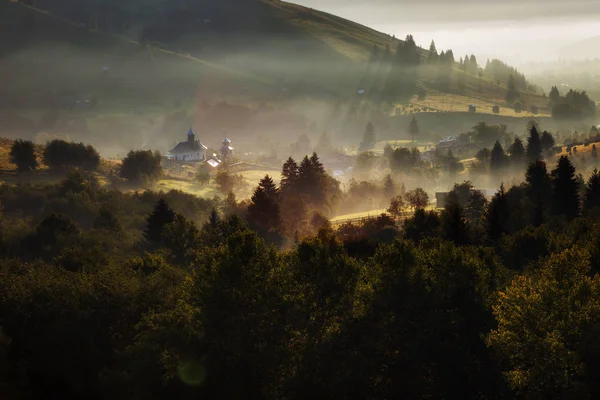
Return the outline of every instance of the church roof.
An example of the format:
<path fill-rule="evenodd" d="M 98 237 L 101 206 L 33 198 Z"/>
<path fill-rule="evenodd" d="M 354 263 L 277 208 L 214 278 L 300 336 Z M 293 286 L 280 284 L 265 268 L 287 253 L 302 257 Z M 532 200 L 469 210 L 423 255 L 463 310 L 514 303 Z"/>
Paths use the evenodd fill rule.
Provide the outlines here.
<path fill-rule="evenodd" d="M 188 136 L 195 135 L 194 131 L 193 130 L 191 126 L 187 134 Z"/>
<path fill-rule="evenodd" d="M 226 136 L 223 141 L 223 144 L 229 145 L 231 142 Z"/>
<path fill-rule="evenodd" d="M 203 151 L 207 150 L 207 147 L 202 144 L 201 142 L 197 141 L 192 142 L 187 141 L 183 142 L 180 142 L 168 153 L 173 154 L 181 154 L 185 153 Z"/>

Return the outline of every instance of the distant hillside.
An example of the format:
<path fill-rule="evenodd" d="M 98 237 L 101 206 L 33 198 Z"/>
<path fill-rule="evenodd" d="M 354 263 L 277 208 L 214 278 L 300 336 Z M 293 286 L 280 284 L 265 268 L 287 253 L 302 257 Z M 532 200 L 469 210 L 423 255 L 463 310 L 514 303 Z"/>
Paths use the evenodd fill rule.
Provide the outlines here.
<path fill-rule="evenodd" d="M 571 59 L 578 60 L 591 59 L 599 57 L 598 50 L 600 47 L 600 35 L 575 42 L 563 47 L 559 51 L 559 56 L 563 59 Z"/>
<path fill-rule="evenodd" d="M 430 112 L 468 111 L 469 102 L 478 105 L 478 113 L 492 114 L 492 105 L 502 106 L 501 115 L 512 115 L 512 105 L 506 102 L 508 76 L 514 75 L 526 117 L 531 106 L 536 106 L 541 115 L 547 115 L 547 99 L 534 92 L 523 76 L 499 61 L 486 66 L 466 57 L 467 63 L 447 49 L 432 59 L 428 50 L 416 48 L 407 50 L 407 43 L 359 24 L 332 15 L 285 2 L 245 0 L 48 0 L 0 0 L 0 74 L 5 78 L 0 88 L 0 131 L 10 135 L 34 135 L 40 132 L 67 134 L 93 143 L 102 150 L 108 141 L 123 149 L 151 146 L 166 150 L 192 124 L 211 142 L 228 132 L 236 136 L 236 141 L 256 145 L 257 136 L 276 143 L 296 140 L 303 133 L 317 135 L 324 130 L 332 132 L 342 144 L 349 145 L 357 141 L 368 119 L 379 120 L 385 126 L 385 119 L 413 112 L 406 108 L 408 104 L 425 105 Z M 266 142 L 262 140 L 260 149 L 264 151 Z"/>

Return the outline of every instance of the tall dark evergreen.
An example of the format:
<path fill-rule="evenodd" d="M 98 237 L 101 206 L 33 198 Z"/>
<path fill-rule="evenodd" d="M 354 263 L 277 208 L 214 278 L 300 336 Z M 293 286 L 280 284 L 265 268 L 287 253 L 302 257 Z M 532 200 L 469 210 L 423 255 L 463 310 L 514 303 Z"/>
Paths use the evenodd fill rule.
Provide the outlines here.
<path fill-rule="evenodd" d="M 251 199 L 251 203 L 248 207 L 248 221 L 252 227 L 256 228 L 261 233 L 265 234 L 279 231 L 281 227 L 280 201 L 279 191 L 270 176 L 266 175 L 259 183 Z"/>
<path fill-rule="evenodd" d="M 595 163 L 597 163 L 598 159 L 598 152 L 595 144 L 592 145 L 591 154 L 592 162 Z"/>
<path fill-rule="evenodd" d="M 420 132 L 419 126 L 416 117 L 413 116 L 409 125 L 409 131 L 412 137 L 413 143 L 416 135 L 417 136 Z"/>
<path fill-rule="evenodd" d="M 157 203 L 154 208 L 147 218 L 147 226 L 144 235 L 148 242 L 153 245 L 159 245 L 163 244 L 164 238 L 164 228 L 175 220 L 175 213 L 169 206 L 165 200 L 161 198 Z"/>
<path fill-rule="evenodd" d="M 541 141 L 539 133 L 535 125 L 534 124 L 531 128 L 527 141 L 526 157 L 529 164 L 534 163 L 542 159 L 542 152 Z"/>
<path fill-rule="evenodd" d="M 509 147 L 510 159 L 512 166 L 520 167 L 525 161 L 526 155 L 525 146 L 524 148 L 523 143 L 520 138 L 515 138 L 513 144 Z"/>
<path fill-rule="evenodd" d="M 387 201 L 388 201 L 393 198 L 396 194 L 396 186 L 390 174 L 387 174 L 383 184 L 383 194 L 386 200 Z"/>
<path fill-rule="evenodd" d="M 280 187 L 283 194 L 290 189 L 292 192 L 298 180 L 299 170 L 298 164 L 296 162 L 292 157 L 289 157 L 287 161 L 283 165 L 281 176 Z"/>
<path fill-rule="evenodd" d="M 366 126 L 363 138 L 359 146 L 359 150 L 362 151 L 370 150 L 375 147 L 376 141 L 376 137 L 374 128 L 372 123 L 368 122 L 367 126 Z"/>
<path fill-rule="evenodd" d="M 432 39 L 429 50 L 428 58 L 427 60 L 428 64 L 433 65 L 437 64 L 439 57 L 436 47 L 435 43 Z"/>
<path fill-rule="evenodd" d="M 584 211 L 588 212 L 596 208 L 600 208 L 600 174 L 597 169 L 594 169 L 586 185 L 583 206 Z"/>
<path fill-rule="evenodd" d="M 511 74 L 508 79 L 507 86 L 507 90 L 506 101 L 509 105 L 510 104 L 514 103 L 520 97 L 518 89 L 515 82 L 514 76 Z"/>
<path fill-rule="evenodd" d="M 441 216 L 441 225 L 442 237 L 446 240 L 454 242 L 457 245 L 465 245 L 469 243 L 469 227 L 465 215 L 464 210 L 457 201 L 450 201 L 447 205 Z"/>
<path fill-rule="evenodd" d="M 505 169 L 506 165 L 507 158 L 503 148 L 498 140 L 496 141 L 490 155 L 490 171 L 494 174 L 499 174 Z"/>
<path fill-rule="evenodd" d="M 552 183 L 546 165 L 543 161 L 539 161 L 530 164 L 526 172 L 526 179 L 527 187 L 526 191 L 528 202 L 528 206 L 530 217 L 530 221 L 533 226 L 538 226 L 545 222 L 548 213 L 551 206 L 550 201 L 552 194 Z"/>
<path fill-rule="evenodd" d="M 542 151 L 546 154 L 550 153 L 554 147 L 555 145 L 555 140 L 551 133 L 544 131 L 541 136 L 540 139 L 540 144 Z"/>
<path fill-rule="evenodd" d="M 568 156 L 561 156 L 558 161 L 556 169 L 552 171 L 553 203 L 553 211 L 555 215 L 563 215 L 570 219 L 576 218 L 579 215 L 580 209 L 579 184 L 577 178 L 575 169 Z"/>
<path fill-rule="evenodd" d="M 503 185 L 501 185 L 500 189 L 494 196 L 487 207 L 483 218 L 486 231 L 486 235 L 488 243 L 497 244 L 504 234 L 508 233 L 508 227 L 507 222 L 509 218 L 510 209 L 508 199 Z"/>

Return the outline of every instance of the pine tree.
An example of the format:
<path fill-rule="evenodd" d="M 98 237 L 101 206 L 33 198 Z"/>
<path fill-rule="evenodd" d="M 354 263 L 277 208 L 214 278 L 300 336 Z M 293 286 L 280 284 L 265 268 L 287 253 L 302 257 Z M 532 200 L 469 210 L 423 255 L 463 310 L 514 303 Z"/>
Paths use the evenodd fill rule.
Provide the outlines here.
<path fill-rule="evenodd" d="M 415 136 L 419 134 L 420 131 L 417 119 L 413 116 L 409 126 L 409 131 L 412 137 L 413 143 L 415 139 Z"/>
<path fill-rule="evenodd" d="M 164 236 L 164 230 L 166 226 L 174 221 L 175 217 L 175 213 L 169 206 L 165 200 L 161 198 L 157 203 L 147 219 L 147 227 L 144 233 L 145 238 L 151 245 L 159 245 L 163 244 Z"/>
<path fill-rule="evenodd" d="M 388 201 L 393 197 L 396 195 L 396 186 L 390 174 L 388 174 L 385 179 L 384 181 L 383 188 L 383 194 L 386 200 L 387 201 Z"/>
<path fill-rule="evenodd" d="M 280 202 L 279 191 L 270 176 L 266 175 L 259 183 L 251 199 L 251 203 L 248 207 L 248 220 L 251 226 L 257 229 L 260 233 L 265 234 L 279 231 L 281 227 Z"/>
<path fill-rule="evenodd" d="M 507 224 L 506 222 L 509 218 L 510 209 L 507 196 L 503 185 L 501 185 L 499 192 L 495 194 L 486 209 L 484 216 L 484 223 L 486 230 L 487 241 L 493 244 L 497 244 L 504 234 L 508 233 Z"/>
<path fill-rule="evenodd" d="M 364 151 L 372 149 L 375 146 L 376 142 L 376 137 L 374 128 L 371 122 L 368 122 L 367 127 L 366 125 L 365 131 L 362 142 L 360 143 L 359 148 L 360 151 Z"/>
<path fill-rule="evenodd" d="M 527 192 L 527 197 L 529 201 L 529 205 L 531 209 L 531 223 L 535 226 L 539 226 L 545 221 L 547 212 L 550 206 L 549 201 L 552 195 L 552 183 L 549 175 L 548 174 L 546 164 L 542 161 L 537 161 L 529 166 L 526 173 Z"/>
<path fill-rule="evenodd" d="M 446 240 L 452 241 L 457 245 L 466 245 L 469 241 L 469 228 L 464 213 L 463 208 L 456 202 L 450 202 L 446 207 L 441 216 L 442 228 L 442 237 Z"/>
<path fill-rule="evenodd" d="M 527 146 L 526 153 L 527 159 L 529 164 L 542 160 L 542 154 L 541 141 L 540 136 L 537 129 L 534 124 L 531 128 L 530 133 L 527 139 Z"/>
<path fill-rule="evenodd" d="M 525 160 L 526 154 L 525 148 L 524 148 L 523 143 L 519 138 L 515 138 L 514 142 L 509 149 L 511 165 L 516 166 L 521 166 Z"/>
<path fill-rule="evenodd" d="M 586 185 L 584 199 L 583 207 L 585 212 L 588 212 L 593 209 L 600 207 L 600 173 L 595 168 Z"/>
<path fill-rule="evenodd" d="M 580 210 L 579 185 L 576 175 L 576 171 L 568 156 L 561 156 L 558 161 L 556 169 L 552 171 L 553 185 L 553 211 L 555 215 L 563 215 L 570 219 L 576 218 L 579 214 Z"/>
<path fill-rule="evenodd" d="M 435 43 L 432 39 L 432 41 L 430 45 L 428 57 L 428 64 L 433 65 L 437 64 L 439 58 Z"/>
<path fill-rule="evenodd" d="M 561 97 L 559 92 L 556 86 L 553 86 L 549 94 L 549 98 L 551 102 L 551 103 L 555 104 L 559 102 Z"/>
<path fill-rule="evenodd" d="M 215 208 L 212 208 L 211 213 L 210 211 L 208 222 L 207 222 L 209 226 L 215 229 L 218 227 L 221 221 L 219 214 Z M 235 197 L 233 197 L 233 201 L 235 201 Z M 230 192 L 231 195 L 234 192 Z M 229 194 L 228 197 L 229 199 Z"/>
<path fill-rule="evenodd" d="M 295 160 L 290 156 L 287 161 L 283 164 L 281 176 L 280 186 L 282 193 L 286 194 L 289 189 L 293 192 L 294 188 L 298 181 L 299 169 L 298 165 Z"/>
<path fill-rule="evenodd" d="M 506 101 L 508 104 L 512 104 L 514 102 L 519 99 L 519 93 L 516 86 L 515 80 L 512 74 L 509 77 L 507 85 L 507 90 Z"/>
<path fill-rule="evenodd" d="M 502 172 L 506 166 L 506 155 L 499 141 L 496 141 L 490 155 L 490 169 L 492 173 L 497 174 Z"/>
<path fill-rule="evenodd" d="M 545 131 L 544 131 L 541 136 L 540 141 L 540 145 L 543 152 L 546 153 L 550 152 L 554 147 L 555 145 L 555 140 L 553 136 L 549 132 Z"/>

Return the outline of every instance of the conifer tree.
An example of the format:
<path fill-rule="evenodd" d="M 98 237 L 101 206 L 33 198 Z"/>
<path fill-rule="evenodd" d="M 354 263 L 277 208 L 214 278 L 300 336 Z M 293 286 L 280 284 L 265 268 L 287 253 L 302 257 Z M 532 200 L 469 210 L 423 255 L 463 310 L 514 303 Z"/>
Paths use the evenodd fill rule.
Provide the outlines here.
<path fill-rule="evenodd" d="M 531 223 L 535 226 L 539 226 L 545 221 L 550 205 L 549 199 L 552 197 L 552 183 L 549 175 L 548 174 L 546 164 L 542 161 L 537 161 L 537 162 L 530 164 L 526 172 L 527 194 L 531 211 Z"/>
<path fill-rule="evenodd" d="M 509 77 L 507 85 L 507 90 L 506 101 L 508 104 L 512 104 L 514 102 L 519 99 L 519 93 L 516 86 L 515 80 L 512 74 Z"/>
<path fill-rule="evenodd" d="M 383 194 L 386 200 L 387 201 L 388 201 L 393 197 L 396 195 L 396 186 L 390 174 L 387 174 L 383 185 Z"/>
<path fill-rule="evenodd" d="M 432 39 L 429 50 L 428 59 L 428 61 L 427 59 L 428 64 L 433 65 L 437 64 L 439 58 L 435 43 Z"/>
<path fill-rule="evenodd" d="M 415 139 L 415 138 L 420 132 L 419 126 L 416 117 L 413 116 L 409 126 L 409 131 L 412 137 L 413 143 Z"/>
<path fill-rule="evenodd" d="M 600 207 L 600 173 L 595 168 L 586 185 L 583 206 L 585 212 L 589 212 L 592 209 Z"/>
<path fill-rule="evenodd" d="M 542 154 L 541 141 L 539 133 L 535 125 L 534 124 L 531 128 L 529 135 L 527 139 L 527 146 L 526 153 L 527 159 L 529 164 L 534 163 L 542 159 Z"/>
<path fill-rule="evenodd" d="M 169 206 L 165 200 L 161 198 L 157 203 L 147 219 L 147 227 L 144 233 L 146 240 L 153 245 L 162 245 L 164 238 L 164 232 L 165 226 L 173 222 L 175 218 L 175 213 Z"/>
<path fill-rule="evenodd" d="M 447 205 L 441 216 L 442 236 L 445 240 L 451 241 L 458 245 L 466 245 L 469 241 L 469 228 L 465 217 L 463 208 L 455 201 L 450 201 Z"/>
<path fill-rule="evenodd" d="M 598 154 L 597 149 L 595 144 L 592 145 L 591 154 L 592 162 L 595 164 L 597 164 L 598 158 Z"/>
<path fill-rule="evenodd" d="M 525 148 L 524 148 L 523 143 L 519 138 L 515 138 L 513 144 L 509 147 L 510 159 L 512 166 L 521 166 L 525 160 L 526 154 Z"/>
<path fill-rule="evenodd" d="M 281 192 L 285 195 L 286 191 L 291 190 L 293 191 L 296 184 L 297 184 L 299 172 L 299 167 L 295 160 L 290 156 L 287 161 L 283 164 L 280 184 Z"/>
<path fill-rule="evenodd" d="M 362 142 L 360 143 L 359 148 L 360 151 L 364 151 L 372 149 L 375 146 L 376 142 L 376 137 L 374 128 L 371 122 L 368 122 L 367 126 L 366 126 Z"/>
<path fill-rule="evenodd" d="M 506 155 L 499 141 L 496 141 L 490 155 L 490 169 L 492 173 L 497 174 L 502 172 L 506 166 Z"/>
<path fill-rule="evenodd" d="M 553 136 L 549 132 L 545 131 L 541 134 L 540 140 L 540 144 L 542 152 L 546 153 L 546 154 L 550 152 L 553 148 L 555 145 L 555 140 Z"/>
<path fill-rule="evenodd" d="M 248 207 L 248 222 L 261 233 L 265 234 L 279 231 L 281 224 L 279 191 L 271 178 L 267 174 L 259 183 L 251 199 L 251 203 Z"/>
<path fill-rule="evenodd" d="M 561 156 L 558 161 L 556 169 L 552 171 L 553 203 L 553 211 L 555 215 L 563 215 L 570 219 L 576 218 L 579 214 L 580 210 L 579 185 L 576 175 L 576 171 L 568 156 Z"/>
<path fill-rule="evenodd" d="M 487 241 L 496 245 L 504 234 L 508 233 L 507 225 L 506 222 L 509 218 L 510 209 L 507 196 L 503 185 L 501 185 L 499 192 L 496 193 L 488 205 L 484 215 L 484 223 L 486 230 Z"/>

